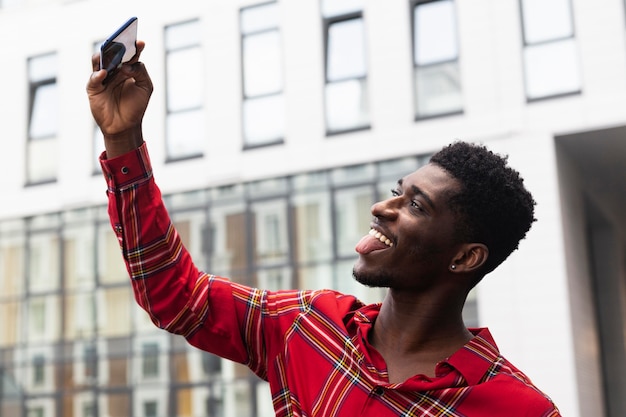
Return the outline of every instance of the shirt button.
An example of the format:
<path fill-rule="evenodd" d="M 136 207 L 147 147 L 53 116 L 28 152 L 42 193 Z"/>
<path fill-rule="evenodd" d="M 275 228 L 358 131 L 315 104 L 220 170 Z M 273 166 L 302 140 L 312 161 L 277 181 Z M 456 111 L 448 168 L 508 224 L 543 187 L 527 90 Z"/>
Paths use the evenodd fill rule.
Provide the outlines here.
<path fill-rule="evenodd" d="M 380 396 L 384 394 L 384 388 L 380 386 L 378 386 L 374 388 L 373 393 L 378 396 Z"/>
<path fill-rule="evenodd" d="M 123 174 L 128 174 L 129 172 L 129 171 L 128 167 L 125 166 L 121 168 L 122 175 Z"/>

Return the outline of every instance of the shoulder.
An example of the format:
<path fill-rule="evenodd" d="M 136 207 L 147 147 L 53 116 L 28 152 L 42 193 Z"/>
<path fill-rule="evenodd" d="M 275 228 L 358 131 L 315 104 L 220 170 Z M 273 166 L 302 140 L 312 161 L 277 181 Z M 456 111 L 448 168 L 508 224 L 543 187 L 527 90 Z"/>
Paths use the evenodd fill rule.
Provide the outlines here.
<path fill-rule="evenodd" d="M 529 377 L 509 362 L 504 358 L 500 356 L 495 362 L 486 379 L 481 385 L 490 391 L 491 396 L 501 407 L 514 409 L 519 406 L 526 413 L 523 415 L 540 416 L 551 416 L 555 417 L 560 415 L 555 405 L 549 396 L 541 390 L 533 383 Z"/>

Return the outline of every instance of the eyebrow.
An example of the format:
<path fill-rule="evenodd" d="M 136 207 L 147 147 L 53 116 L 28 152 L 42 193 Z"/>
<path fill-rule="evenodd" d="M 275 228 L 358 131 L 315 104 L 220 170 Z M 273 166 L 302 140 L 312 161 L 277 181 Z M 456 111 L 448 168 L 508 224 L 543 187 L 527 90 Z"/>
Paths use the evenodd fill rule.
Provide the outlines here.
<path fill-rule="evenodd" d="M 413 193 L 414 194 L 423 198 L 427 203 L 429 205 L 434 209 L 436 207 L 432 200 L 423 190 L 418 187 L 412 184 L 411 189 Z M 399 179 L 397 182 L 398 186 L 402 186 L 403 184 L 403 179 Z"/>

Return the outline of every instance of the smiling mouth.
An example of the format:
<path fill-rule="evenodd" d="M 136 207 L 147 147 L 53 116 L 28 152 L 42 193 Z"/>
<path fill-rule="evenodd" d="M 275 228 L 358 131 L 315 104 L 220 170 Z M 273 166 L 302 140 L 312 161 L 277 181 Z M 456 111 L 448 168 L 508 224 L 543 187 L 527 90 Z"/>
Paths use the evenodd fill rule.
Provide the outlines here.
<path fill-rule="evenodd" d="M 387 246 L 389 247 L 393 247 L 393 242 L 383 234 L 379 232 L 374 229 L 370 229 L 369 233 L 368 234 L 383 243 Z"/>

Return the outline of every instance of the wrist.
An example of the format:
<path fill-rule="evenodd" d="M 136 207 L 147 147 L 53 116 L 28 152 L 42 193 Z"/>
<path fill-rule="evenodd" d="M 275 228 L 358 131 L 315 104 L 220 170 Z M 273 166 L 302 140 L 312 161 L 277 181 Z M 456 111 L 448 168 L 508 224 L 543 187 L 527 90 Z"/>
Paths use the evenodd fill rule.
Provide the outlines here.
<path fill-rule="evenodd" d="M 143 138 L 141 126 L 137 126 L 115 134 L 104 134 L 104 142 L 107 158 L 107 159 L 111 159 L 139 148 L 143 143 Z"/>

